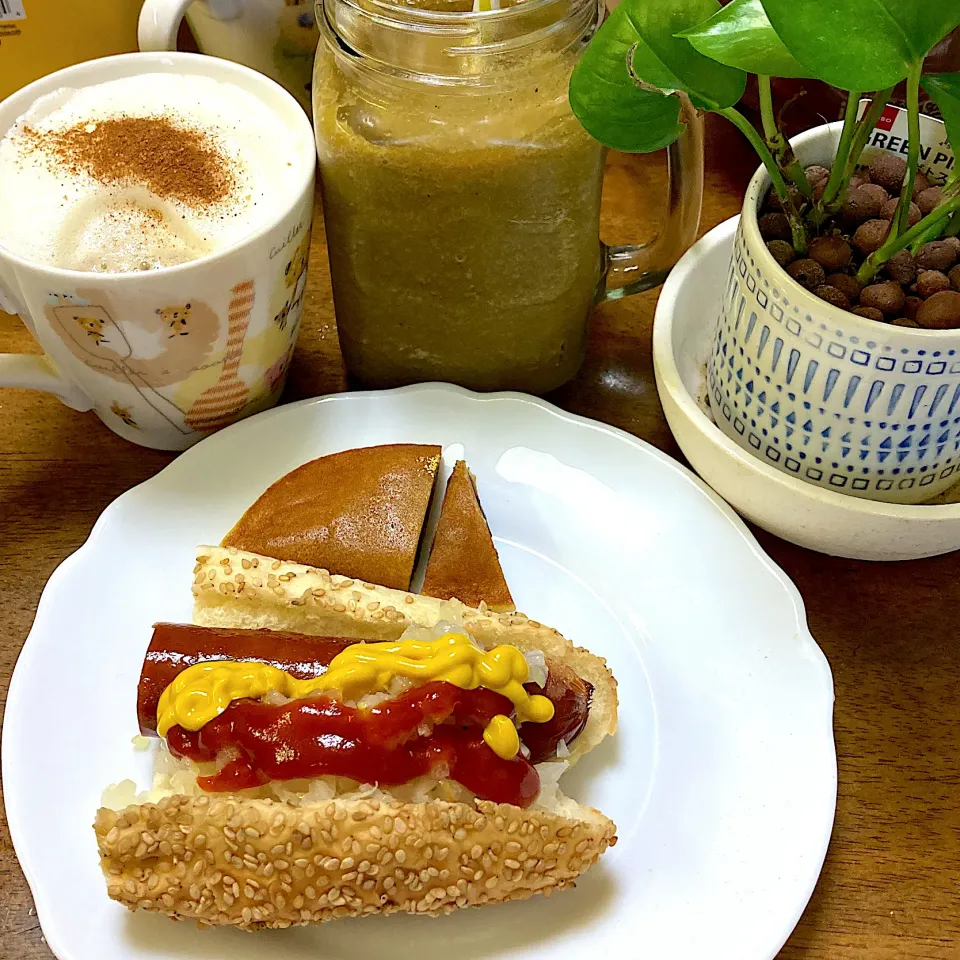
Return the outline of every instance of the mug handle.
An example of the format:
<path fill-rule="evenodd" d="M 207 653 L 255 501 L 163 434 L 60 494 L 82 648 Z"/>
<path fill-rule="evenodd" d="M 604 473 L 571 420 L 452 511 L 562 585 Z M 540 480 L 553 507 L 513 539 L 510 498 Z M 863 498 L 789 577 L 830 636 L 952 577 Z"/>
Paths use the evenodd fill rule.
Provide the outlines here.
<path fill-rule="evenodd" d="M 193 0 L 145 0 L 138 20 L 138 46 L 141 51 L 155 51 L 176 50 L 178 30 L 182 19 Z M 211 14 L 216 18 L 222 20 L 230 20 L 239 17 L 242 12 L 242 0 L 205 0 Z"/>
<path fill-rule="evenodd" d="M 83 391 L 65 379 L 57 372 L 49 358 L 44 355 L 18 354 L 0 354 L 0 387 L 14 387 L 44 391 L 54 394 L 69 408 L 82 412 L 88 411 L 93 408 L 93 403 Z"/>
<path fill-rule="evenodd" d="M 703 118 L 685 96 L 681 94 L 683 131 L 679 138 L 668 147 L 668 196 L 665 227 L 661 233 L 643 245 L 605 246 L 605 286 L 600 289 L 599 302 L 616 300 L 663 284 L 673 266 L 697 238 L 702 202 L 704 171 L 703 153 L 704 147 Z"/>
<path fill-rule="evenodd" d="M 0 387 L 12 387 L 39 390 L 52 393 L 71 409 L 84 412 L 93 408 L 93 402 L 79 387 L 64 378 L 46 355 L 23 354 L 0 354 Z M 0 311 L 19 315 L 32 334 L 36 337 L 35 326 L 27 314 L 0 285 Z"/>

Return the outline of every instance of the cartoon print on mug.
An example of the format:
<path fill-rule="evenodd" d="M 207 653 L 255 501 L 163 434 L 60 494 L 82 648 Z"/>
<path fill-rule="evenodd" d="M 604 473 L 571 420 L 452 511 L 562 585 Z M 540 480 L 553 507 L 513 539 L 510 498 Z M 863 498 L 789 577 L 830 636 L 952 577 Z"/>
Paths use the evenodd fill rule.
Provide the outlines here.
<path fill-rule="evenodd" d="M 190 406 L 186 414 L 186 425 L 192 429 L 203 432 L 218 429 L 238 419 L 243 412 L 248 400 L 250 387 L 238 374 L 251 315 L 256 297 L 254 280 L 250 279 L 234 285 L 230 295 L 227 320 L 227 342 L 222 358 L 222 366 L 216 382 L 204 389 Z"/>
<path fill-rule="evenodd" d="M 188 302 L 181 306 L 170 306 L 162 308 L 157 308 L 156 313 L 160 316 L 162 323 L 166 326 L 168 340 L 178 336 L 187 336 L 190 332 L 189 326 L 192 304 Z"/>
<path fill-rule="evenodd" d="M 79 312 L 73 316 L 73 320 L 77 323 L 80 328 L 94 343 L 98 347 L 107 342 L 104 333 L 105 321 L 102 317 L 94 316 L 87 312 Z"/>
<path fill-rule="evenodd" d="M 290 324 L 295 335 L 300 318 L 305 290 L 310 241 L 310 229 L 294 247 L 292 241 L 279 251 L 282 270 L 278 275 L 271 299 L 271 311 L 274 323 L 282 331 Z M 293 250 L 287 255 L 284 250 Z"/>
<path fill-rule="evenodd" d="M 270 406 L 283 387 L 294 351 L 299 315 L 294 316 L 292 322 L 287 323 L 282 331 L 269 314 L 264 321 L 259 322 L 256 329 L 249 329 L 243 348 L 239 375 L 255 384 L 251 395 L 257 399 L 249 403 L 244 412 L 248 415 Z"/>
<path fill-rule="evenodd" d="M 210 307 L 202 303 L 191 304 L 189 336 L 170 338 L 164 318 L 183 315 L 183 305 L 140 311 L 134 317 L 115 308 L 102 291 L 77 289 L 76 294 L 51 293 L 45 309 L 50 325 L 74 356 L 90 368 L 118 382 L 128 384 L 146 405 L 180 432 L 186 434 L 191 431 L 184 422 L 185 409 L 161 390 L 185 379 L 209 360 L 220 330 L 220 319 Z"/>
<path fill-rule="evenodd" d="M 127 426 L 137 429 L 139 429 L 139 425 L 135 421 L 129 408 L 120 405 L 118 401 L 114 400 L 110 407 L 111 412 L 116 416 Z"/>

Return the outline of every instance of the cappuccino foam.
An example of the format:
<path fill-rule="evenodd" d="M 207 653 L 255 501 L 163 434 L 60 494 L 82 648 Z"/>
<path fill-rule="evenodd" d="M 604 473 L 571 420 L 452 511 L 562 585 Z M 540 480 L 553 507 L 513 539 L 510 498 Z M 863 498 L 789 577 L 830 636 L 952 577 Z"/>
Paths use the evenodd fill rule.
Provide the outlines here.
<path fill-rule="evenodd" d="M 0 141 L 0 244 L 22 258 L 65 269 L 117 273 L 160 268 L 186 262 L 232 247 L 267 224 L 301 187 L 304 152 L 302 128 L 294 129 L 255 95 L 231 83 L 202 76 L 159 72 L 124 78 L 78 89 L 60 89 L 38 100 L 14 124 Z"/>

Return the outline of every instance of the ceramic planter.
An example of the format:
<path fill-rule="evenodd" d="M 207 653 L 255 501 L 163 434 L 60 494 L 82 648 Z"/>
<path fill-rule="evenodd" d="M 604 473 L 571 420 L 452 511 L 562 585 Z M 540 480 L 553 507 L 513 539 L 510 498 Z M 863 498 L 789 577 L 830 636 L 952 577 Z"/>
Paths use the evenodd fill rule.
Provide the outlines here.
<path fill-rule="evenodd" d="M 757 214 L 771 182 L 762 166 L 747 189 L 708 365 L 708 387 L 712 410 L 720 428 L 743 448 L 782 471 L 819 486 L 855 496 L 900 503 L 916 503 L 934 496 L 960 479 L 960 330 L 937 331 L 898 327 L 860 317 L 825 303 L 792 279 L 773 258 L 760 235 Z M 812 130 L 792 141 L 801 163 L 831 164 L 842 124 L 836 123 Z"/>

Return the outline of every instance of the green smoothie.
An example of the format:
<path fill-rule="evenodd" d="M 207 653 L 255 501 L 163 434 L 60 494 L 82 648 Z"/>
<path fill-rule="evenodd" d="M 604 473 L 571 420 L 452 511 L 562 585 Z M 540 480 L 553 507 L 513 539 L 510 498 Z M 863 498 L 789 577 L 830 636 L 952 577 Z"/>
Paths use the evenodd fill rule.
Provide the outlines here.
<path fill-rule="evenodd" d="M 512 389 L 542 394 L 573 377 L 583 359 L 587 318 L 601 280 L 602 262 L 598 228 L 604 150 L 580 128 L 568 105 L 567 89 L 574 53 L 566 53 L 478 89 L 376 79 L 321 43 L 314 79 L 314 117 L 317 131 L 325 220 L 339 336 L 349 370 L 370 386 L 385 387 L 430 380 L 452 381 L 477 390 Z"/>

